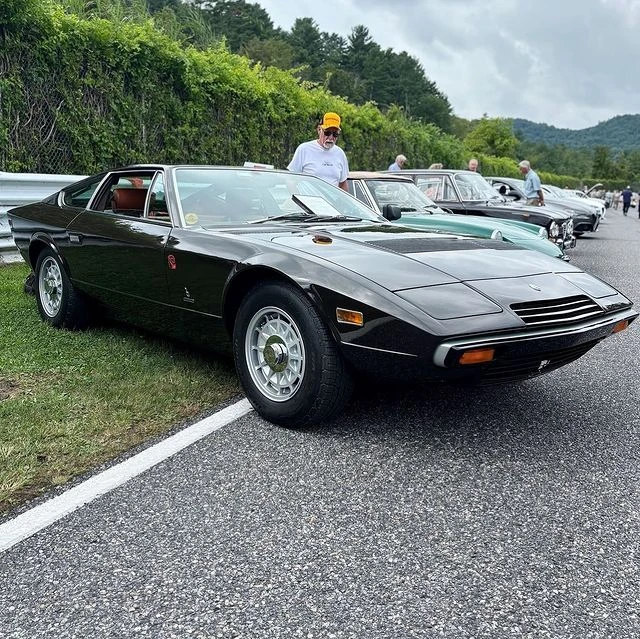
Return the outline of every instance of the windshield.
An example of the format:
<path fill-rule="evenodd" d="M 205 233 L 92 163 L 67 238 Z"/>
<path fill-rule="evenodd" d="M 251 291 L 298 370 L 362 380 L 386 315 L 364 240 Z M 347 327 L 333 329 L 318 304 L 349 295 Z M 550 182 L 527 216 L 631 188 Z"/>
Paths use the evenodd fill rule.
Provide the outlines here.
<path fill-rule="evenodd" d="M 564 190 L 552 185 L 542 185 L 547 189 L 551 195 L 561 199 L 568 199 L 572 196 L 564 191 Z"/>
<path fill-rule="evenodd" d="M 272 217 L 289 218 L 298 220 L 330 217 L 326 211 L 332 211 L 334 220 L 342 215 L 361 220 L 385 221 L 379 215 L 341 189 L 333 186 L 316 177 L 286 172 L 258 169 L 204 167 L 190 168 L 176 168 L 174 183 L 182 221 L 187 226 L 208 226 L 222 224 L 248 223 Z M 317 205 L 311 209 L 292 196 L 315 196 Z M 327 206 L 320 206 L 320 200 L 325 202 Z"/>
<path fill-rule="evenodd" d="M 524 191 L 524 180 L 513 178 L 511 178 L 510 181 L 515 187 L 523 191 Z"/>
<path fill-rule="evenodd" d="M 445 213 L 431 200 L 412 182 L 393 179 L 367 179 L 366 183 L 378 206 L 382 210 L 385 204 L 390 204 L 400 206 L 403 213 L 414 212 Z"/>
<path fill-rule="evenodd" d="M 495 188 L 480 175 L 476 173 L 457 173 L 454 177 L 457 186 L 463 201 L 470 201 L 500 199 L 500 197 Z"/>

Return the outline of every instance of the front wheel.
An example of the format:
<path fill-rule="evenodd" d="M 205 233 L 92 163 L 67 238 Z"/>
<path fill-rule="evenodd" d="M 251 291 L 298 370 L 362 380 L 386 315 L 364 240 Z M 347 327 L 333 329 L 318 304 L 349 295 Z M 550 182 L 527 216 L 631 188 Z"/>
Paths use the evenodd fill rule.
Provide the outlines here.
<path fill-rule="evenodd" d="M 37 260 L 35 271 L 35 292 L 39 313 L 44 321 L 58 328 L 84 328 L 89 322 L 89 311 L 84 301 L 71 282 L 59 257 L 53 250 L 47 248 L 40 253 Z"/>
<path fill-rule="evenodd" d="M 331 418 L 340 412 L 348 400 L 352 390 L 351 376 L 333 338 L 312 302 L 294 286 L 286 283 L 265 283 L 252 288 L 242 302 L 235 322 L 233 340 L 234 359 L 240 380 L 251 404 L 267 420 L 286 427 L 301 427 Z"/>

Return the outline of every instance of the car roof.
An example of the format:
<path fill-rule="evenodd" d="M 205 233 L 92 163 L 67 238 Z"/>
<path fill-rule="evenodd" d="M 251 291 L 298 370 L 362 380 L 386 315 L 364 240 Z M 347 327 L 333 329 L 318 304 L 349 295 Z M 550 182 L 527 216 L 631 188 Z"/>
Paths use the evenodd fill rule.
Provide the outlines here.
<path fill-rule="evenodd" d="M 441 174 L 461 174 L 459 173 L 477 174 L 477 172 L 470 171 L 465 169 L 403 169 L 402 171 L 406 173 L 417 174 L 432 174 L 436 175 Z"/>
<path fill-rule="evenodd" d="M 348 174 L 348 179 L 375 179 L 396 180 L 405 181 L 413 183 L 410 177 L 401 175 L 396 172 L 387 173 L 378 171 L 350 171 Z"/>
<path fill-rule="evenodd" d="M 179 169 L 183 168 L 192 169 L 219 169 L 234 170 L 257 171 L 257 170 L 270 172 L 289 173 L 284 169 L 280 169 L 260 167 L 249 167 L 234 165 L 191 164 L 170 164 L 151 163 L 147 164 L 136 164 L 117 167 L 109 169 L 103 172 L 117 172 L 129 170 L 148 170 Z"/>

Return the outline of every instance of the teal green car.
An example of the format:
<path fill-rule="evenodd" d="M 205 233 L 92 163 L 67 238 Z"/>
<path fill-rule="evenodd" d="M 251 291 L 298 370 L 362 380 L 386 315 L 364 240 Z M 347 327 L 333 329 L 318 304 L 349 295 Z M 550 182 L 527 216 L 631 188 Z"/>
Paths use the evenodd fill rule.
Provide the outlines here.
<path fill-rule="evenodd" d="M 442 209 L 425 195 L 415 184 L 412 179 L 398 174 L 355 171 L 349 173 L 347 183 L 349 192 L 361 201 L 381 215 L 385 215 L 385 208 L 389 205 L 400 206 L 401 218 L 393 221 L 403 225 L 415 226 L 427 229 L 477 237 L 499 239 L 567 261 L 569 258 L 559 246 L 548 240 L 546 229 L 537 225 L 515 220 L 508 220 L 467 215 L 455 215 Z"/>

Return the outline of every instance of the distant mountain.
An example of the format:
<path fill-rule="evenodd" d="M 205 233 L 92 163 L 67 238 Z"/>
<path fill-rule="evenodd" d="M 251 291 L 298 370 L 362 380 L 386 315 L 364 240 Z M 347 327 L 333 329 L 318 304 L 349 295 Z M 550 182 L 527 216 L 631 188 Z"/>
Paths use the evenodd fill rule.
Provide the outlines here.
<path fill-rule="evenodd" d="M 629 150 L 640 149 L 640 114 L 616 116 L 593 127 L 577 130 L 558 128 L 547 124 L 537 123 L 524 119 L 513 119 L 513 130 L 523 139 L 534 142 L 543 142 L 550 145 L 563 145 L 574 148 L 592 148 L 596 146 L 605 146 L 614 149 Z"/>

